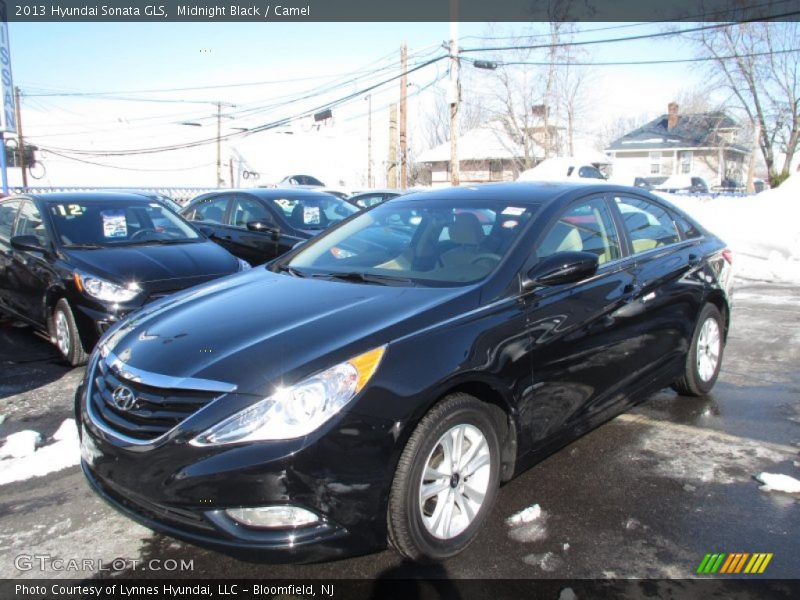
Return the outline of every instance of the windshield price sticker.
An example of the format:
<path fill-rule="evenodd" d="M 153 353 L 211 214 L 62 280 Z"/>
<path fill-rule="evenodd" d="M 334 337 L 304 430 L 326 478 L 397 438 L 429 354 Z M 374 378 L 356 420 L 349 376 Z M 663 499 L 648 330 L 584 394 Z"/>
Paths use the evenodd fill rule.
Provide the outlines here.
<path fill-rule="evenodd" d="M 124 210 L 109 210 L 101 212 L 103 228 L 103 234 L 105 238 L 124 238 L 128 236 L 126 218 Z"/>
<path fill-rule="evenodd" d="M 519 216 L 525 213 L 525 208 L 519 207 L 510 206 L 505 208 L 502 212 L 502 214 L 506 215 Z"/>
<path fill-rule="evenodd" d="M 310 207 L 303 207 L 303 220 L 304 224 L 311 225 L 315 225 L 320 224 L 321 220 L 319 207 L 312 206 Z"/>
<path fill-rule="evenodd" d="M 54 212 L 57 216 L 68 217 L 77 217 L 83 215 L 86 209 L 82 206 L 78 204 L 70 204 L 66 205 L 62 204 L 59 204 L 52 208 Z"/>

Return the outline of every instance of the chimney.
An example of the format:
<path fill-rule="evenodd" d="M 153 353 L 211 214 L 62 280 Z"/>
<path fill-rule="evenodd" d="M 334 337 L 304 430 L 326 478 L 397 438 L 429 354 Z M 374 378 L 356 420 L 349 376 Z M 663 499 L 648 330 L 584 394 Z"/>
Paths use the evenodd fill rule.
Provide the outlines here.
<path fill-rule="evenodd" d="M 678 112 L 679 107 L 677 103 L 671 101 L 668 105 L 668 121 L 667 126 L 668 130 L 674 129 L 677 125 L 679 117 Z"/>

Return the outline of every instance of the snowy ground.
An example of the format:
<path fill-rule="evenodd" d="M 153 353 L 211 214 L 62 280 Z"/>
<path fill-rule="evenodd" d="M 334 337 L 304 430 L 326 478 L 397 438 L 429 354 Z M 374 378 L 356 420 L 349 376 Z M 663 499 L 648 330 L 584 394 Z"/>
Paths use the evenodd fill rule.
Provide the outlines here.
<path fill-rule="evenodd" d="M 771 281 L 800 284 L 800 173 L 788 178 L 780 187 L 751 196 L 699 195 L 659 194 L 694 217 L 703 225 L 726 241 L 734 252 L 734 267 L 739 278 L 757 281 Z"/>
<path fill-rule="evenodd" d="M 131 578 L 165 574 L 140 570 L 145 561 L 170 559 L 192 561 L 192 569 L 169 573 L 169 577 L 366 578 L 415 575 L 492 578 L 691 577 L 706 552 L 774 552 L 767 574 L 772 577 L 800 577 L 800 527 L 799 494 L 793 492 L 800 476 L 800 286 L 738 282 L 732 329 L 721 376 L 713 394 L 704 399 L 681 398 L 668 389 L 560 451 L 502 488 L 496 505 L 478 540 L 463 555 L 431 568 L 408 565 L 392 552 L 316 565 L 264 565 L 247 563 L 155 534 L 114 512 L 88 489 L 76 464 L 78 454 L 71 426 L 73 391 L 82 373 L 61 366 L 51 347 L 25 329 L 0 326 L 0 444 L 18 432 L 28 431 L 11 457 L 0 459 L 0 577 L 83 577 L 93 574 L 26 567 L 19 557 L 45 555 L 67 559 L 126 560 L 121 573 Z M 119 572 L 113 570 L 94 573 L 102 578 Z M 36 470 L 45 462 L 50 472 Z M 45 461 L 48 452 L 59 456 Z"/>

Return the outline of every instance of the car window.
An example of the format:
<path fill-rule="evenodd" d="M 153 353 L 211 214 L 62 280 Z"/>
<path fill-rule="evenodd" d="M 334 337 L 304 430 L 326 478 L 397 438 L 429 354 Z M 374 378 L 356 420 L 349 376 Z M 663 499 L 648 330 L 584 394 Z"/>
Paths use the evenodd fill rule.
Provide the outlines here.
<path fill-rule="evenodd" d="M 159 203 L 154 201 L 121 199 L 117 198 L 105 200 L 95 199 L 84 201 L 77 199 L 66 201 L 50 201 L 46 203 L 52 224 L 59 242 L 67 247 L 89 246 L 111 246 L 160 243 L 180 243 L 203 239 L 179 216 Z"/>
<path fill-rule="evenodd" d="M 498 200 L 477 201 L 473 198 L 468 201 L 441 199 L 433 202 L 414 200 L 384 203 L 366 212 L 360 213 L 328 235 L 307 242 L 287 265 L 311 276 L 329 277 L 344 273 L 411 282 L 422 285 L 457 285 L 480 280 L 493 272 L 533 215 L 537 206 Z"/>
<path fill-rule="evenodd" d="M 551 228 L 537 248 L 537 257 L 541 259 L 559 252 L 574 251 L 590 252 L 597 255 L 600 264 L 621 258 L 619 239 L 610 214 L 603 198 L 596 198 L 570 207 Z"/>
<path fill-rule="evenodd" d="M 235 227 L 246 228 L 248 223 L 259 220 L 274 223 L 274 218 L 266 207 L 256 200 L 249 198 L 237 197 L 234 201 L 229 222 Z"/>
<path fill-rule="evenodd" d="M 225 214 L 229 201 L 229 197 L 217 197 L 200 203 L 196 206 L 192 218 L 194 220 L 210 223 L 223 224 L 225 220 Z"/>
<path fill-rule="evenodd" d="M 582 166 L 579 170 L 578 175 L 582 178 L 587 178 L 606 179 L 602 174 L 597 168 L 589 166 Z"/>
<path fill-rule="evenodd" d="M 288 222 L 292 226 L 298 229 L 314 230 L 325 229 L 357 212 L 358 208 L 348 202 L 329 194 L 317 194 L 319 195 L 289 196 L 271 199 L 272 204 Z"/>
<path fill-rule="evenodd" d="M 0 238 L 8 240 L 12 235 L 12 231 L 17 213 L 20 204 L 20 200 L 8 200 L 10 201 L 0 202 Z"/>
<path fill-rule="evenodd" d="M 615 201 L 619 210 L 631 241 L 633 252 L 639 253 L 670 244 L 676 243 L 680 240 L 676 226 L 672 218 L 667 211 L 654 203 L 639 198 L 623 197 L 616 197 Z"/>
<path fill-rule="evenodd" d="M 361 196 L 356 200 L 356 204 L 362 207 L 367 208 L 371 207 L 384 201 L 384 194 L 375 194 L 373 195 L 369 195 Z"/>
<path fill-rule="evenodd" d="M 19 236 L 27 235 L 36 237 L 41 245 L 45 245 L 47 242 L 46 228 L 39 211 L 35 204 L 31 201 L 23 201 L 16 224 L 14 235 Z"/>
<path fill-rule="evenodd" d="M 692 239 L 702 237 L 702 233 L 698 229 L 693 223 L 679 213 L 671 213 L 673 220 L 685 239 Z"/>

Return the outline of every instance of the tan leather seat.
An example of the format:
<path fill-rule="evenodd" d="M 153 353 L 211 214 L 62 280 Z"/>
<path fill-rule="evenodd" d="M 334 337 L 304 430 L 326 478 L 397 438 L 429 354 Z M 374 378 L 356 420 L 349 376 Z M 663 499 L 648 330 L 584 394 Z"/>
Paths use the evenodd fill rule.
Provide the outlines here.
<path fill-rule="evenodd" d="M 450 241 L 458 246 L 441 255 L 440 260 L 442 266 L 446 268 L 457 268 L 468 265 L 477 256 L 481 253 L 479 246 L 484 238 L 484 233 L 479 220 L 475 214 L 464 212 L 455 215 L 454 222 L 449 228 Z"/>

